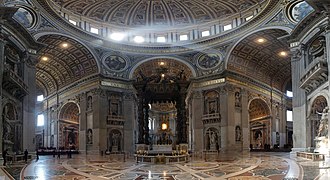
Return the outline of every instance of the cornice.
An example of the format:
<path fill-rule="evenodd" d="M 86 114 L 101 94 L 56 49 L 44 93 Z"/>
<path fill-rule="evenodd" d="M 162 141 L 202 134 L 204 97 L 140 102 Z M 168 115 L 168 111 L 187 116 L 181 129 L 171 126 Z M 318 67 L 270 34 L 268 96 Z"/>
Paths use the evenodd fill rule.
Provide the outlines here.
<path fill-rule="evenodd" d="M 58 28 L 67 33 L 69 33 L 73 36 L 83 39 L 87 42 L 94 46 L 102 46 L 113 50 L 118 51 L 129 53 L 146 54 L 146 53 L 155 55 L 174 54 L 188 53 L 189 52 L 198 50 L 202 50 L 218 46 L 224 43 L 227 43 L 249 32 L 256 30 L 260 25 L 265 23 L 269 18 L 269 16 L 276 12 L 280 7 L 280 2 L 277 0 L 271 0 L 262 11 L 262 12 L 248 22 L 234 29 L 227 32 L 224 32 L 215 37 L 213 36 L 207 39 L 202 40 L 194 41 L 184 44 L 180 42 L 175 43 L 178 45 L 172 45 L 156 46 L 153 44 L 134 45 L 126 44 L 115 43 L 110 41 L 105 40 L 100 37 L 93 35 L 70 24 L 66 21 L 59 15 L 53 11 L 53 10 L 45 0 L 33 0 L 38 3 L 39 10 L 45 15 L 48 20 L 55 22 L 58 26 Z"/>
<path fill-rule="evenodd" d="M 12 18 L 12 16 L 18 9 L 19 8 L 7 7 L 0 7 L 0 11 L 2 11 L 8 15 L 9 12 L 13 13 L 4 19 L 1 18 L 0 21 L 0 25 L 4 25 L 1 27 L 11 35 L 8 37 L 13 37 L 19 42 L 23 43 L 23 46 L 28 49 L 35 51 L 34 53 L 40 49 L 43 45 L 42 44 L 37 42 L 25 28 L 20 24 Z"/>
<path fill-rule="evenodd" d="M 318 12 L 314 12 L 308 16 L 301 21 L 293 30 L 289 38 L 289 42 L 296 42 L 300 40 L 308 31 L 317 24 L 323 20 L 321 19 L 325 19 L 327 17 L 322 13 Z"/>

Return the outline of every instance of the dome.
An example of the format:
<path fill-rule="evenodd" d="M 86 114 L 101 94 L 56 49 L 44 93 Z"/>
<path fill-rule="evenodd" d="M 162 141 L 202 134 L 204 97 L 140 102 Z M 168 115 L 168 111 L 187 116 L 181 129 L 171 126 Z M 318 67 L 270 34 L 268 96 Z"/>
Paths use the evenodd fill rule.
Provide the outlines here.
<path fill-rule="evenodd" d="M 251 10 L 260 5 L 261 2 L 265 2 L 265 0 L 184 0 L 103 0 L 51 0 L 56 11 L 63 13 L 70 17 L 82 19 L 91 20 L 94 22 L 104 24 L 123 29 L 123 27 L 133 28 L 136 27 L 145 27 L 154 29 L 158 27 L 172 29 L 190 26 L 194 26 L 212 22 L 213 21 L 219 22 L 219 20 L 232 20 L 232 16 L 236 16 Z"/>

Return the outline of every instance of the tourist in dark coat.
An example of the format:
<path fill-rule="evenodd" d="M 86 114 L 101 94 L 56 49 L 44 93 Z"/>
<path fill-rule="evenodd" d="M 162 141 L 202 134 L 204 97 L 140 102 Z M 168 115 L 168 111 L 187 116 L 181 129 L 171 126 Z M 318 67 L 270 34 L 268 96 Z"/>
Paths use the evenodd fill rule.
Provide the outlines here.
<path fill-rule="evenodd" d="M 7 159 L 7 155 L 10 155 L 8 153 L 8 149 L 6 149 L 2 152 L 3 162 L 4 160 L 3 165 L 6 166 Z"/>
<path fill-rule="evenodd" d="M 28 151 L 29 150 L 25 149 L 24 154 L 24 159 L 25 163 L 27 163 L 28 155 Z"/>

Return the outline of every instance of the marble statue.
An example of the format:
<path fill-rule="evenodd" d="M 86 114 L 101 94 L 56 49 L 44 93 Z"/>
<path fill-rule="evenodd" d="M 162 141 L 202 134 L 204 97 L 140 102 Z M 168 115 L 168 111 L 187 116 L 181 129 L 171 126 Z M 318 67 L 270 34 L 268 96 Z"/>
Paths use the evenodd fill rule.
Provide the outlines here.
<path fill-rule="evenodd" d="M 93 136 L 92 129 L 88 129 L 87 138 L 87 143 L 89 144 L 93 144 Z"/>
<path fill-rule="evenodd" d="M 216 143 L 216 134 L 214 132 L 210 132 L 212 133 L 209 133 L 210 143 L 211 145 L 215 145 Z"/>
<path fill-rule="evenodd" d="M 319 125 L 318 131 L 318 135 L 316 136 L 320 137 L 324 136 L 328 136 L 328 113 L 329 107 L 325 107 L 322 113 L 321 119 Z"/>
<path fill-rule="evenodd" d="M 235 140 L 237 141 L 241 141 L 241 130 L 240 126 L 236 126 L 235 131 Z"/>

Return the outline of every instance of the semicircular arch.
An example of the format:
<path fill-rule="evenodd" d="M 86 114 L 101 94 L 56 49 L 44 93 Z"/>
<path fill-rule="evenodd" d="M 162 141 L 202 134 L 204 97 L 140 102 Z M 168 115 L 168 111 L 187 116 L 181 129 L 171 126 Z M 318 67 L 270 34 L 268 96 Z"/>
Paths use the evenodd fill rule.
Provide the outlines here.
<path fill-rule="evenodd" d="M 186 68 L 187 70 L 188 68 L 191 73 L 191 77 L 196 77 L 197 75 L 195 68 L 192 65 L 185 61 L 181 59 L 176 57 L 164 56 L 158 56 L 156 57 L 148 58 L 141 61 L 134 65 L 131 69 L 129 75 L 129 79 L 132 79 L 134 75 L 134 73 L 138 67 L 145 63 L 150 62 L 148 61 L 162 60 L 166 61 L 167 60 L 176 61 L 181 64 L 187 67 Z"/>

